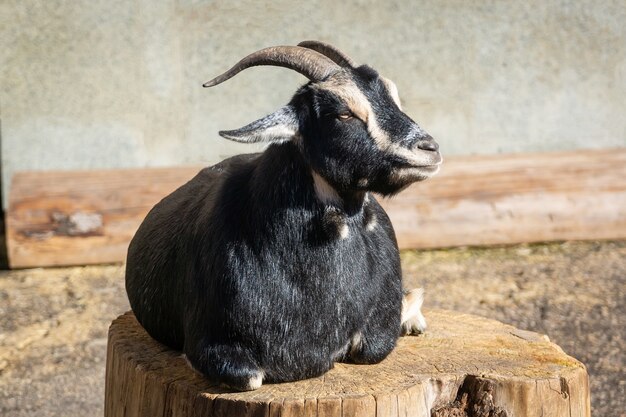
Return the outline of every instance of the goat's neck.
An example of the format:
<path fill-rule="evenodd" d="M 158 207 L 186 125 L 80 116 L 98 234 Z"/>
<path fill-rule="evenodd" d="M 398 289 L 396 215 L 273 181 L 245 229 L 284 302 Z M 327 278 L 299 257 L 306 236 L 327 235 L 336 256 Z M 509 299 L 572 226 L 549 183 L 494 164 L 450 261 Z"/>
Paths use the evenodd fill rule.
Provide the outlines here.
<path fill-rule="evenodd" d="M 322 204 L 335 207 L 343 211 L 349 216 L 360 213 L 366 198 L 366 192 L 339 192 L 323 178 L 323 177 L 313 170 L 311 170 L 313 181 L 314 192 L 317 198 Z"/>
<path fill-rule="evenodd" d="M 312 169 L 301 154 L 300 150 L 292 143 L 287 142 L 279 145 L 273 145 L 264 152 L 257 168 L 258 174 L 254 181 L 253 187 L 264 200 L 273 195 L 276 201 L 283 199 L 291 204 L 296 201 L 306 205 L 311 204 L 329 206 L 341 211 L 350 216 L 361 213 L 367 197 L 365 192 L 347 192 L 337 190 L 320 175 Z M 291 193 L 303 193 L 298 197 L 288 195 Z"/>

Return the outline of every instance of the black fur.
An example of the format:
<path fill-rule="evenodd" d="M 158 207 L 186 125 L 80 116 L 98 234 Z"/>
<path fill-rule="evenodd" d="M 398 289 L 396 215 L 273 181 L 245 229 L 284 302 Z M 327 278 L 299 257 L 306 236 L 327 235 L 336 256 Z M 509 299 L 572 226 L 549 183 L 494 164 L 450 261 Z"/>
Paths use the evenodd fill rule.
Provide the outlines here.
<path fill-rule="evenodd" d="M 235 156 L 205 170 L 152 208 L 129 246 L 125 284 L 135 316 L 152 337 L 173 348 L 183 350 L 193 367 L 213 380 L 241 390 L 251 388 L 250 379 L 260 375 L 268 382 L 290 381 L 317 376 L 330 369 L 335 361 L 345 360 L 360 363 L 375 363 L 389 355 L 399 335 L 402 292 L 400 261 L 394 231 L 385 212 L 368 192 L 392 194 L 421 177 L 412 175 L 401 181 L 392 179 L 392 170 L 402 168 L 405 161 L 378 148 L 363 121 L 353 118 L 342 120 L 337 115 L 348 110 L 345 103 L 330 93 L 314 89 L 310 83 L 300 89 L 280 117 L 293 113 L 296 137 L 280 139 L 261 154 Z M 362 67 L 348 70 L 375 109 L 377 120 L 395 142 L 411 149 L 421 137 L 417 125 L 396 106 L 373 69 Z M 315 191 L 312 169 L 325 179 L 341 198 L 323 202 Z M 229 135 L 248 137 L 254 126 L 244 131 L 228 131 Z M 366 225 L 375 218 L 378 226 L 368 231 Z M 356 334 L 361 336 L 357 347 L 350 344 Z M 261 128 L 273 125 L 268 121 L 255 124 Z M 347 236 L 341 234 L 342 227 L 347 227 Z"/>

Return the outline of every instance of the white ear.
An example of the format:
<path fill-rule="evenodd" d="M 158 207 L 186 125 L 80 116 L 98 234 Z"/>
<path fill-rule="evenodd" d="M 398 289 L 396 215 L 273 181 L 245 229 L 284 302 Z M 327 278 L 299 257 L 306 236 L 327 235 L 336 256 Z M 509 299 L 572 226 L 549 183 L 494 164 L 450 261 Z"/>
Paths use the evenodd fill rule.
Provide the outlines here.
<path fill-rule="evenodd" d="M 255 143 L 259 142 L 274 143 L 289 141 L 293 139 L 298 131 L 299 125 L 297 115 L 294 108 L 288 105 L 280 109 L 273 113 L 236 130 L 224 131 L 218 133 L 223 137 L 230 140 L 246 143 Z"/>

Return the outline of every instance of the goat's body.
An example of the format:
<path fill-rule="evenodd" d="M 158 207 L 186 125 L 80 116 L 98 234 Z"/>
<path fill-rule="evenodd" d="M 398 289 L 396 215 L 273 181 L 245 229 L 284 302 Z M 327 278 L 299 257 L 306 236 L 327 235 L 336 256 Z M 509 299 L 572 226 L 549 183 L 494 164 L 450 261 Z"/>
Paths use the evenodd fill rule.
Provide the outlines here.
<path fill-rule="evenodd" d="M 418 289 L 403 297 L 398 247 L 390 220 L 370 192 L 391 196 L 413 183 L 434 176 L 442 161 L 436 142 L 402 111 L 396 86 L 366 65 L 356 67 L 351 59 L 331 45 L 313 41 L 297 47 L 283 46 L 266 48 L 247 56 L 225 73 L 204 84 L 209 87 L 220 84 L 246 68 L 258 65 L 274 65 L 294 69 L 311 80 L 299 89 L 286 106 L 237 130 L 219 131 L 227 139 L 246 143 L 261 142 L 273 144 L 262 154 L 237 156 L 205 170 L 154 207 L 133 238 L 128 251 L 126 285 L 131 306 L 138 320 L 155 339 L 183 351 L 192 367 L 215 381 L 239 390 L 257 389 L 265 381 L 289 381 L 321 375 L 340 360 L 374 364 L 388 356 L 399 335 L 423 332 L 426 323 L 420 311 L 423 293 Z"/>
<path fill-rule="evenodd" d="M 206 169 L 154 207 L 142 224 L 129 247 L 126 284 L 131 305 L 139 321 L 154 338 L 174 348 L 183 350 L 194 367 L 210 377 L 240 387 L 258 374 L 268 381 L 287 381 L 317 376 L 328 370 L 335 361 L 345 359 L 368 363 L 380 361 L 392 350 L 399 334 L 402 293 L 399 255 L 392 226 L 382 207 L 371 197 L 342 219 L 348 233 L 338 233 L 328 221 L 327 206 L 316 195 L 311 170 L 293 143 L 270 146 L 263 154 L 238 156 Z"/>

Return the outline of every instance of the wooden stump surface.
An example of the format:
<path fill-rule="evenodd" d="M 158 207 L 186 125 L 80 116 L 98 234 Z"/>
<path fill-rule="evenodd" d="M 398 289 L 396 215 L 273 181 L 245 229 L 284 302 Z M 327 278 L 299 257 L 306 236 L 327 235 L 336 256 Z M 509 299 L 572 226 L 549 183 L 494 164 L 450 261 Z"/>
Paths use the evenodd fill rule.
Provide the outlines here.
<path fill-rule="evenodd" d="M 429 328 L 424 335 L 403 337 L 389 357 L 380 364 L 372 365 L 336 364 L 335 368 L 320 377 L 291 383 L 265 384 L 258 390 L 249 392 L 230 392 L 212 384 L 188 367 L 180 352 L 171 350 L 150 338 L 130 312 L 113 321 L 109 331 L 106 377 L 105 417 L 132 416 L 283 416 L 354 416 L 389 417 L 393 416 L 438 417 L 464 416 L 489 417 L 520 416 L 583 417 L 590 416 L 588 377 L 584 365 L 567 355 L 545 336 L 476 316 L 441 310 L 426 311 Z"/>

